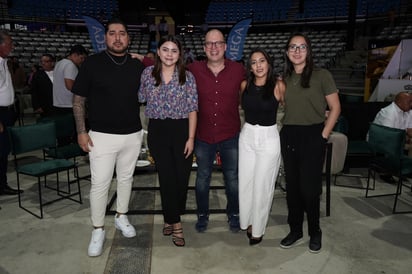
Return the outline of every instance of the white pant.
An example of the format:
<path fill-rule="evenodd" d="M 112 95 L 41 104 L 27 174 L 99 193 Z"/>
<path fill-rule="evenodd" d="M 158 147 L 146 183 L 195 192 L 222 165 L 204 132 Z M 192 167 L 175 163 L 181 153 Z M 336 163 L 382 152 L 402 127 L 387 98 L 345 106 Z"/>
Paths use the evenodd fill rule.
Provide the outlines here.
<path fill-rule="evenodd" d="M 140 132 L 125 135 L 117 134 L 110 134 L 90 131 L 89 135 L 93 143 L 89 155 L 91 175 L 90 203 L 91 209 L 91 219 L 94 227 L 99 227 L 104 226 L 105 215 L 108 198 L 108 194 L 113 177 L 114 168 L 116 167 L 117 193 L 116 210 L 120 213 L 127 213 L 131 192 L 134 172 L 141 147 L 143 135 L 142 129 Z"/>
<path fill-rule="evenodd" d="M 260 237 L 264 235 L 272 203 L 273 199 L 275 183 L 281 161 L 279 132 L 276 125 L 272 126 L 261 126 L 245 123 L 241 131 L 239 139 L 239 208 L 240 226 L 242 230 L 247 229 L 249 225 L 252 225 L 252 237 Z"/>

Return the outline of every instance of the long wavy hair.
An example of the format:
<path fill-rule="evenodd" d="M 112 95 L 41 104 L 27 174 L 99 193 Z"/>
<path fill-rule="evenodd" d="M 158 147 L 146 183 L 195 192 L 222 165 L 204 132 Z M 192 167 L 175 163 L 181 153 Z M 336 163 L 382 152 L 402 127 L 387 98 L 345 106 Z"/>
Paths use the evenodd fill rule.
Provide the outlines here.
<path fill-rule="evenodd" d="M 266 60 L 268 64 L 268 69 L 267 78 L 264 87 L 263 99 L 270 99 L 273 94 L 273 90 L 276 82 L 273 68 L 272 59 L 267 51 L 261 48 L 256 48 L 251 51 L 251 52 L 247 60 L 246 66 L 247 72 L 247 87 L 245 92 L 247 92 L 247 88 L 252 84 L 254 83 L 256 77 L 254 73 L 252 71 L 251 58 L 254 53 L 261 53 L 264 57 Z"/>
<path fill-rule="evenodd" d="M 305 88 L 309 88 L 310 86 L 309 84 L 312 73 L 314 68 L 313 55 L 312 47 L 310 39 L 304 34 L 302 33 L 293 33 L 288 39 L 284 49 L 284 57 L 285 63 L 284 71 L 285 77 L 287 77 L 291 76 L 292 72 L 294 71 L 294 67 L 287 54 L 290 42 L 294 37 L 299 36 L 303 37 L 307 46 L 306 62 L 305 66 L 301 75 L 300 83 L 301 87 Z"/>
<path fill-rule="evenodd" d="M 176 68 L 178 72 L 179 83 L 180 85 L 184 85 L 186 81 L 186 70 L 184 62 L 183 54 L 183 50 L 181 41 L 175 36 L 171 35 L 166 36 L 162 37 L 158 43 L 157 49 L 160 50 L 161 46 L 166 42 L 172 42 L 177 45 L 179 52 L 179 58 L 176 64 Z M 152 72 L 152 76 L 154 77 L 156 82 L 154 86 L 159 86 L 161 83 L 161 74 L 162 62 L 158 54 L 156 54 L 154 67 Z"/>

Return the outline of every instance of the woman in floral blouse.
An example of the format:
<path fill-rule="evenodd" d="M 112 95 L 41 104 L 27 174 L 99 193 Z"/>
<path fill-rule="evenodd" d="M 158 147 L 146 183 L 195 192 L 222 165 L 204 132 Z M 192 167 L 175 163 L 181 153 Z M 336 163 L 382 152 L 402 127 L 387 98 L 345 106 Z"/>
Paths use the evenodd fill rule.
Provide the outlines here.
<path fill-rule="evenodd" d="M 139 94 L 139 102 L 146 102 L 145 115 L 149 118 L 148 133 L 148 144 L 150 152 L 154 159 L 158 173 L 164 222 L 163 233 L 166 236 L 172 235 L 172 241 L 177 247 L 185 245 L 180 215 L 184 214 L 187 196 L 187 191 L 193 158 L 194 140 L 197 121 L 198 99 L 195 77 L 190 72 L 185 70 L 182 47 L 181 42 L 174 36 L 168 36 L 161 39 L 158 44 L 154 66 L 147 67 L 142 73 Z"/>

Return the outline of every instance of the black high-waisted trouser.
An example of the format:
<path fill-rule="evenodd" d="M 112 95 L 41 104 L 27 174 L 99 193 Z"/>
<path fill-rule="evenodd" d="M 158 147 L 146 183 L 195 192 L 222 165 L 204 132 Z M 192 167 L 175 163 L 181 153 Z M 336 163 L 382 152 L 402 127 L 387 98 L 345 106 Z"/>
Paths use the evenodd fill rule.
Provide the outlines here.
<path fill-rule="evenodd" d="M 165 222 L 169 224 L 180 222 L 180 215 L 184 214 L 186 204 L 189 179 L 192 166 L 193 156 L 193 152 L 186 160 L 184 153 L 185 144 L 188 139 L 189 129 L 189 123 L 188 119 L 150 119 L 148 126 L 148 144 L 150 153 L 154 160 L 158 174 L 163 214 Z"/>
<path fill-rule="evenodd" d="M 281 131 L 281 149 L 285 171 L 288 214 L 288 222 L 292 232 L 301 232 L 304 218 L 304 211 L 307 215 L 309 235 L 313 235 L 321 229 L 319 224 L 320 210 L 320 196 L 322 192 L 322 173 L 325 151 L 325 143 L 328 141 L 322 137 L 322 131 L 325 124 L 321 124 L 309 125 L 305 126 L 297 125 L 284 125 Z"/>

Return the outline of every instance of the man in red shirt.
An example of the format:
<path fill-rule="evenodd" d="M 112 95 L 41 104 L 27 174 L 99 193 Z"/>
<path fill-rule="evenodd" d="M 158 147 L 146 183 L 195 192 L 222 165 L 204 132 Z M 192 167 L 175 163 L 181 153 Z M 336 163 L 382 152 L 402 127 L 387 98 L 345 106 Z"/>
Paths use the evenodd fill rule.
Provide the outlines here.
<path fill-rule="evenodd" d="M 217 151 L 220 155 L 226 190 L 227 202 L 227 213 L 230 230 L 237 233 L 240 229 L 239 220 L 238 179 L 238 138 L 240 130 L 239 99 L 240 84 L 247 74 L 243 65 L 225 58 L 225 52 L 227 47 L 223 33 L 216 29 L 211 29 L 206 34 L 203 48 L 207 57 L 206 61 L 197 61 L 188 65 L 188 69 L 195 75 L 198 92 L 198 102 L 199 106 L 195 148 L 195 152 L 197 164 L 196 192 L 197 210 L 198 220 L 195 227 L 198 232 L 203 232 L 207 229 L 209 212 L 209 190 L 213 164 Z"/>

